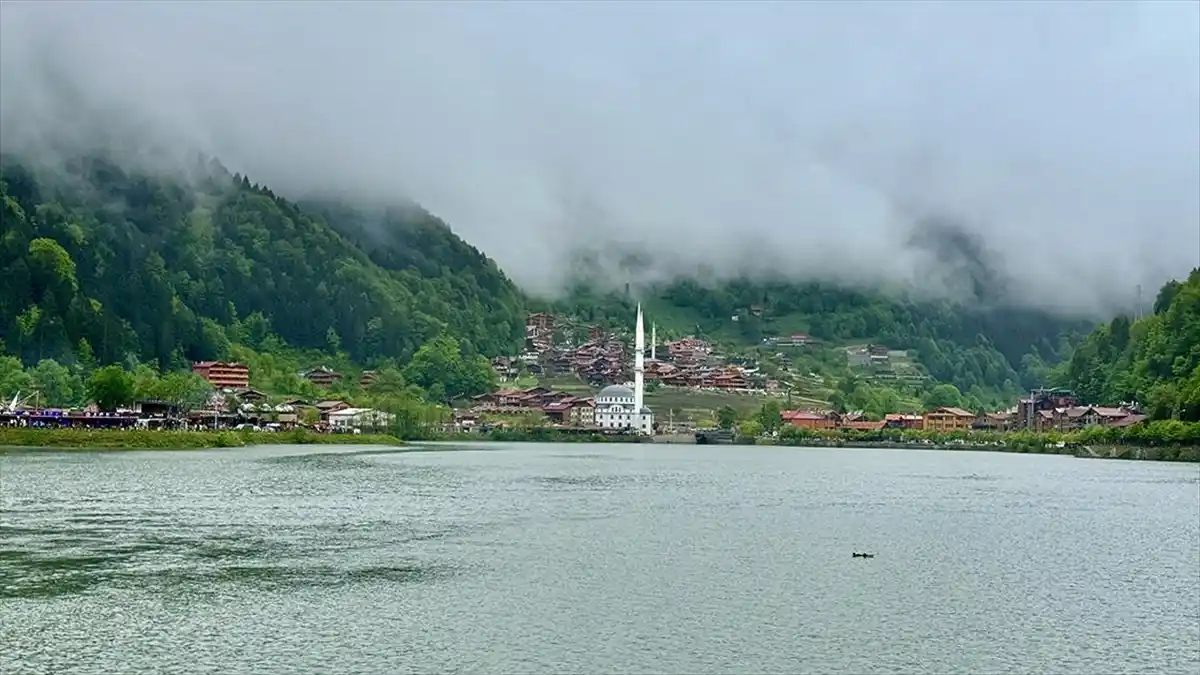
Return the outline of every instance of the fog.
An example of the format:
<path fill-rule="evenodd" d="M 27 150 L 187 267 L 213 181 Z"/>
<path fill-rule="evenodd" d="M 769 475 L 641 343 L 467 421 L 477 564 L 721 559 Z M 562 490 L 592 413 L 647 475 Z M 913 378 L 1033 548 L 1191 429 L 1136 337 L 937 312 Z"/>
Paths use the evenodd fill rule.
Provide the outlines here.
<path fill-rule="evenodd" d="M 963 298 L 968 277 L 1002 287 L 1013 302 L 1078 314 L 1128 307 L 1140 283 L 1149 301 L 1161 283 L 1200 264 L 1200 4 L 1192 2 L 884 3 L 595 3 L 223 3 L 5 2 L 0 7 L 0 141 L 8 152 L 38 152 L 52 135 L 89 142 L 116 127 L 202 150 L 279 192 L 295 196 L 317 192 L 385 202 L 414 198 L 499 262 L 513 279 L 531 292 L 554 294 L 574 270 L 572 251 L 642 251 L 656 260 L 643 274 L 717 279 L 737 273 L 906 286 Z"/>

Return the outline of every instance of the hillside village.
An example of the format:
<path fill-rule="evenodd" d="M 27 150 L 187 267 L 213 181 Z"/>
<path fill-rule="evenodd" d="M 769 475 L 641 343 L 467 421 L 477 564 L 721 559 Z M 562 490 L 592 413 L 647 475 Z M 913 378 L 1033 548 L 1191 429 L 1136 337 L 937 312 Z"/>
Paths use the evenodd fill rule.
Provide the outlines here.
<path fill-rule="evenodd" d="M 468 429 L 491 416 L 541 414 L 550 426 L 592 427 L 595 403 L 591 396 L 541 386 L 520 388 L 511 385 L 524 371 L 544 381 L 571 376 L 596 388 L 630 381 L 632 361 L 626 341 L 620 335 L 608 334 L 596 326 L 586 326 L 586 338 L 576 344 L 571 340 L 578 327 L 564 327 L 554 315 L 536 312 L 527 318 L 525 350 L 517 356 L 492 359 L 493 366 L 507 387 L 476 397 L 468 408 L 456 412 L 455 424 Z M 937 407 L 919 414 L 887 414 L 884 419 L 870 420 L 860 410 L 840 413 L 825 406 L 781 410 L 784 425 L 817 430 L 877 431 L 887 428 L 912 429 L 947 432 L 978 430 L 1007 431 L 1018 429 L 1065 432 L 1093 425 L 1126 426 L 1146 418 L 1135 406 L 1116 408 L 1083 404 L 1068 391 L 1043 390 L 1016 401 L 1009 409 L 979 414 L 955 407 Z M 768 377 L 753 363 L 733 363 L 706 341 L 692 336 L 660 342 L 652 341 L 644 376 L 659 387 L 783 398 L 802 376 L 785 368 L 781 372 L 792 378 L 791 382 Z M 864 344 L 844 347 L 849 367 L 866 372 L 871 379 L 919 382 L 931 379 L 913 363 L 907 352 L 880 345 Z M 764 338 L 761 347 L 783 359 L 788 350 L 817 346 L 820 342 L 803 333 L 777 338 Z M 660 421 L 655 425 L 660 433 L 676 433 L 693 425 Z"/>
<path fill-rule="evenodd" d="M 1128 426 L 1146 418 L 1138 406 L 1108 407 L 1089 405 L 1067 391 L 1036 390 L 1007 409 L 979 414 L 956 407 L 936 407 L 918 414 L 891 414 L 871 420 L 861 411 L 838 412 L 820 400 L 791 394 L 814 375 L 797 373 L 786 365 L 772 369 L 778 377 L 768 377 L 753 358 L 726 356 L 709 341 L 692 336 L 660 341 L 652 328 L 643 372 L 650 391 L 705 392 L 749 399 L 756 405 L 777 399 L 782 425 L 813 430 L 879 431 L 887 428 L 948 432 L 979 430 L 1069 431 L 1090 426 Z M 596 429 L 594 390 L 632 380 L 633 356 L 629 336 L 575 323 L 543 312 L 527 316 L 524 351 L 490 361 L 502 387 L 462 402 L 437 424 L 445 431 L 465 432 L 511 425 L 511 418 L 537 419 L 537 425 L 580 431 Z M 101 412 L 93 406 L 81 411 L 44 410 L 33 401 L 16 397 L 0 411 L 0 424 L 19 426 L 49 426 L 254 429 L 272 431 L 301 427 L 320 432 L 353 433 L 385 429 L 395 421 L 391 413 L 354 405 L 330 394 L 329 400 L 275 399 L 250 387 L 250 372 L 247 364 L 206 361 L 194 363 L 191 371 L 211 385 L 213 393 L 204 404 L 191 409 L 158 401 L 146 401 L 112 412 Z M 873 378 L 915 381 L 929 379 L 905 352 L 867 344 L 843 346 L 849 366 Z M 763 339 L 759 354 L 786 364 L 790 351 L 818 347 L 820 342 L 804 334 Z M 675 418 L 663 410 L 654 423 L 655 434 L 675 434 L 718 424 L 711 409 L 704 419 Z M 342 383 L 346 375 L 321 364 L 298 374 L 323 391 Z M 378 375 L 369 369 L 356 377 L 359 388 L 368 393 Z M 786 406 L 798 399 L 808 404 Z"/>

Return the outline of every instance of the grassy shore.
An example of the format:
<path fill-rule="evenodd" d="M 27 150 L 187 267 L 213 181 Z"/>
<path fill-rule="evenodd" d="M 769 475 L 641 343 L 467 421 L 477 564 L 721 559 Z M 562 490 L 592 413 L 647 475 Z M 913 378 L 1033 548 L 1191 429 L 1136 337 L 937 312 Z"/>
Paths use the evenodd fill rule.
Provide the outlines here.
<path fill-rule="evenodd" d="M 810 438 L 782 442 L 772 439 L 738 437 L 731 443 L 717 444 L 725 447 L 748 446 L 752 445 L 801 448 L 861 448 L 993 452 L 1070 456 L 1085 458 L 1180 462 L 1200 463 L 1200 446 L 1162 446 L 1156 447 L 1129 445 L 1065 446 L 996 442 L 922 441 Z M 550 429 L 537 429 L 525 430 L 514 429 L 498 431 L 438 435 L 432 440 L 478 442 L 583 443 L 691 443 L 678 434 L 669 441 L 663 437 L 611 436 L 600 434 L 563 434 Z"/>
<path fill-rule="evenodd" d="M 434 434 L 429 440 L 443 441 L 482 442 L 575 443 L 653 443 L 650 437 L 627 435 L 609 435 L 601 433 L 580 434 L 576 433 L 566 433 L 550 428 L 533 428 L 531 429 L 519 429 L 497 430 L 489 432 L 472 432 L 441 434 Z"/>
<path fill-rule="evenodd" d="M 846 441 L 812 440 L 802 443 L 787 443 L 781 445 L 796 447 L 839 447 L 936 450 L 953 451 L 998 452 L 1008 453 L 1071 456 L 1082 458 L 1111 459 L 1200 463 L 1200 448 L 1187 446 L 1167 446 L 1153 447 L 1128 445 L 1112 446 L 1069 446 L 1059 447 L 1055 445 L 1036 446 L 1002 443 L 933 443 L 890 441 Z M 740 441 L 740 445 L 775 445 L 762 439 Z"/>
<path fill-rule="evenodd" d="M 224 431 L 163 431 L 0 428 L 0 451 L 7 447 L 58 449 L 111 449 L 115 450 L 236 448 L 253 445 L 338 444 L 403 445 L 401 439 L 388 435 L 317 434 L 301 430 L 277 433 Z"/>
<path fill-rule="evenodd" d="M 278 433 L 222 431 L 194 431 L 184 432 L 129 430 L 57 430 L 0 428 L 0 454 L 7 448 L 102 450 L 122 450 L 235 448 L 256 445 L 348 444 L 402 446 L 404 442 L 391 435 L 316 434 L 302 430 Z M 950 442 L 809 438 L 781 442 L 768 439 L 750 439 L 742 437 L 731 445 L 776 445 L 784 447 L 830 447 L 916 449 L 1005 452 L 1010 453 L 1072 455 L 1076 457 L 1160 461 L 1200 462 L 1200 447 L 1190 446 L 1150 447 L 1130 444 L 1074 446 L 1036 445 L 995 442 Z M 648 443 L 656 441 L 646 437 L 593 434 L 565 434 L 552 429 L 511 429 L 492 432 L 436 435 L 429 440 L 553 443 Z"/>

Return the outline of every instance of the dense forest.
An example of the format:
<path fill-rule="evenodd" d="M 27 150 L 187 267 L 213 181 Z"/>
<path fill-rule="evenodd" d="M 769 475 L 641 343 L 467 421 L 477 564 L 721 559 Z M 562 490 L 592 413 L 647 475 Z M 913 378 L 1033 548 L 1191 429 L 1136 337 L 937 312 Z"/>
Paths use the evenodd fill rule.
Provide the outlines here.
<path fill-rule="evenodd" d="M 1173 281 L 1166 284 L 1157 295 L 1153 314 L 1136 321 L 1120 316 L 1099 327 L 1078 345 L 1071 359 L 1056 375 L 1057 382 L 1071 388 L 1087 400 L 1113 404 L 1126 401 L 1138 401 L 1157 419 L 1175 418 L 1190 421 L 1200 421 L 1200 268 L 1196 268 L 1184 282 Z"/>
<path fill-rule="evenodd" d="M 466 352 L 487 355 L 515 352 L 523 336 L 522 298 L 517 290 L 489 259 L 454 235 L 445 224 L 416 207 L 369 214 L 330 202 L 305 209 L 207 159 L 171 176 L 128 170 L 102 156 L 88 156 L 53 169 L 0 157 L 0 196 L 3 200 L 3 233 L 0 237 L 0 333 L 5 349 L 31 364 L 50 357 L 69 363 L 81 357 L 101 363 L 126 362 L 131 356 L 170 371 L 195 360 L 225 358 L 231 353 L 228 327 L 250 317 L 249 330 L 270 328 L 286 345 L 345 353 L 366 365 L 385 358 L 406 360 L 423 344 L 444 331 L 457 337 Z"/>

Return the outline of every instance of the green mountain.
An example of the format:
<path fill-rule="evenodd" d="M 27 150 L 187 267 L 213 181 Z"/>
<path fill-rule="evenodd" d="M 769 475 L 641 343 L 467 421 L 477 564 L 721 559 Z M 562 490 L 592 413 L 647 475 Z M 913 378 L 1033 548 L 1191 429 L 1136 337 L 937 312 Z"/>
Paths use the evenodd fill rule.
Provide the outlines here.
<path fill-rule="evenodd" d="M 1163 286 L 1157 297 L 1152 315 L 1132 322 L 1126 317 L 1121 316 L 1098 328 L 1079 344 L 1070 360 L 1057 376 L 1061 383 L 1072 388 L 1087 400 L 1111 404 L 1137 400 L 1157 419 L 1177 418 L 1187 421 L 1200 421 L 1200 268 L 1196 268 L 1184 282 L 1172 281 Z"/>
<path fill-rule="evenodd" d="M 361 364 L 387 358 L 408 359 L 419 346 L 445 330 L 459 338 L 466 351 L 488 355 L 515 352 L 524 336 L 521 294 L 490 260 L 455 236 L 446 225 L 417 207 L 368 215 L 333 203 L 307 210 L 207 160 L 170 176 L 126 169 L 102 156 L 89 156 L 52 169 L 0 157 L 0 196 L 3 200 L 3 234 L 0 241 L 0 335 L 6 349 L 30 363 L 47 357 L 70 361 L 82 348 L 101 362 L 122 362 L 131 354 L 170 369 L 194 360 L 220 358 L 230 352 L 227 327 L 244 320 L 262 330 L 264 325 L 293 347 L 342 350 Z"/>
<path fill-rule="evenodd" d="M 712 286 L 686 280 L 640 287 L 631 293 L 599 293 L 582 280 L 565 298 L 549 304 L 524 297 L 491 260 L 452 233 L 445 223 L 418 207 L 367 208 L 332 199 L 289 201 L 209 160 L 170 174 L 129 169 L 97 154 L 51 168 L 0 156 L 0 195 L 3 199 L 3 233 L 0 237 L 0 339 L 5 349 L 31 364 L 44 359 L 128 362 L 130 356 L 169 369 L 185 367 L 188 361 L 228 357 L 234 342 L 262 350 L 271 335 L 298 349 L 343 354 L 360 365 L 407 361 L 420 346 L 443 332 L 457 338 L 466 354 L 512 354 L 521 348 L 525 308 L 545 308 L 613 326 L 627 326 L 635 296 L 642 300 L 664 336 L 696 333 L 750 349 L 771 336 L 805 332 L 831 346 L 868 342 L 910 352 L 921 373 L 955 386 L 974 401 L 999 401 L 1023 389 L 1046 384 L 1052 366 L 1071 356 L 1071 347 L 1091 326 L 981 298 L 973 304 L 928 301 L 825 284 L 736 280 Z M 983 269 L 968 285 L 977 296 L 999 283 Z M 922 397 L 928 383 L 903 394 L 913 401 Z M 843 366 L 832 378 L 851 381 Z M 976 255 L 969 267 L 982 269 Z"/>

